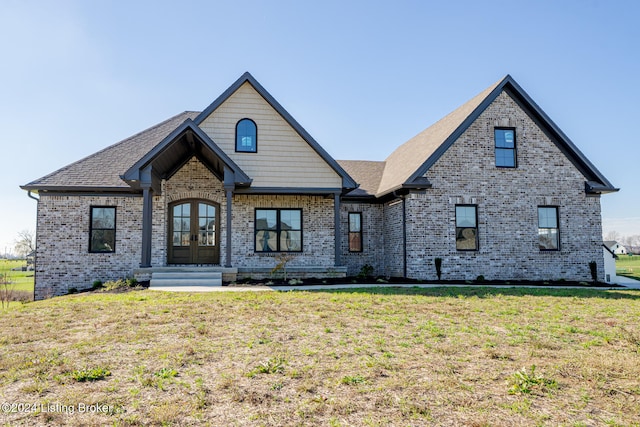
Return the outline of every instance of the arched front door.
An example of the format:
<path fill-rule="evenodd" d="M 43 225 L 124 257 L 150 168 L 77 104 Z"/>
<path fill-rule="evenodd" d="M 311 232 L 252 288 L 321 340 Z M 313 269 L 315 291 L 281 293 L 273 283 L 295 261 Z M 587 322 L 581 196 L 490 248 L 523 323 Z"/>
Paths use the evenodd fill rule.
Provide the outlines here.
<path fill-rule="evenodd" d="M 219 204 L 200 200 L 183 200 L 169 204 L 168 263 L 173 264 L 219 264 L 220 255 L 219 246 L 220 225 L 219 210 Z"/>

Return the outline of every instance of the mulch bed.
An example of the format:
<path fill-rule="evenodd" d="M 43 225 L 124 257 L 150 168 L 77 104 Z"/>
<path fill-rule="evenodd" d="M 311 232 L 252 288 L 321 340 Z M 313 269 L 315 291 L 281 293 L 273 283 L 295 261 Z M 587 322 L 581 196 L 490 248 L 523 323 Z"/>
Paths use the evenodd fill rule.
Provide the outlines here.
<path fill-rule="evenodd" d="M 319 285 L 352 284 L 365 284 L 369 285 L 373 284 L 383 286 L 397 284 L 434 284 L 446 286 L 451 285 L 467 284 L 471 286 L 526 286 L 575 286 L 589 288 L 599 288 L 624 287 L 618 285 L 601 282 L 594 282 L 558 280 L 542 281 L 520 280 L 512 280 L 508 281 L 500 280 L 443 280 L 439 281 L 429 280 L 420 280 L 397 277 L 346 277 L 342 278 L 311 278 L 299 279 L 293 284 L 281 278 L 273 279 L 242 279 L 232 283 L 226 282 L 222 286 L 288 286 L 292 285 L 296 286 Z"/>

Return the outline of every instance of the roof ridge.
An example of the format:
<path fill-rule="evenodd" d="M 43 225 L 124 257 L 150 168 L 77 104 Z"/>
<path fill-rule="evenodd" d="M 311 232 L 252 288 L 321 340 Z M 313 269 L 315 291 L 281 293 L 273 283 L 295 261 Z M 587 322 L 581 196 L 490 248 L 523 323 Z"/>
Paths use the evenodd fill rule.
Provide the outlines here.
<path fill-rule="evenodd" d="M 200 112 L 194 111 L 186 110 L 148 128 L 117 142 L 110 145 L 98 151 L 84 157 L 78 160 L 68 164 L 52 172 L 26 184 L 23 187 L 35 185 L 39 182 L 65 171 L 77 164 L 93 158 L 106 151 L 114 148 L 142 135 L 143 134 L 154 130 L 160 127 L 182 115 L 197 113 Z"/>

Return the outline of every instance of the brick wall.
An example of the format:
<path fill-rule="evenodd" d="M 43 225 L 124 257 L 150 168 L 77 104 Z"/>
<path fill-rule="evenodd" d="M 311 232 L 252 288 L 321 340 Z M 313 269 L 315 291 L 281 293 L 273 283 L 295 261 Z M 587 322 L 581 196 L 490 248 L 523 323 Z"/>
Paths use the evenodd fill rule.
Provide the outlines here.
<path fill-rule="evenodd" d="M 141 257 L 142 197 L 102 196 L 52 196 L 42 192 L 38 204 L 37 227 L 37 250 L 35 299 L 41 299 L 56 295 L 66 294 L 72 287 L 79 290 L 90 288 L 95 280 L 108 281 L 131 276 L 134 268 L 138 267 Z M 116 206 L 116 251 L 112 253 L 89 253 L 90 206 Z"/>
<path fill-rule="evenodd" d="M 479 275 L 484 275 L 486 279 L 555 279 L 590 280 L 589 261 L 596 261 L 601 279 L 604 271 L 602 252 L 600 205 L 599 197 L 587 197 L 584 188 L 584 177 L 549 138 L 506 93 L 502 93 L 459 138 L 425 175 L 434 186 L 423 195 L 413 194 L 407 201 L 408 229 L 408 277 L 436 279 L 433 258 L 443 257 L 443 279 L 474 279 Z M 455 245 L 455 204 L 474 204 L 478 205 L 479 250 L 474 252 L 457 251 Z M 559 206 L 560 251 L 542 253 L 538 247 L 538 227 L 537 208 L 541 205 Z M 494 126 L 516 127 L 517 169 L 496 168 L 494 161 Z"/>
<path fill-rule="evenodd" d="M 403 204 L 401 200 L 394 200 L 383 204 L 383 221 L 385 249 L 385 253 L 384 257 L 385 261 L 384 267 L 385 271 L 385 275 L 393 277 L 404 277 L 404 251 L 403 246 L 404 242 L 403 229 Z"/>
<path fill-rule="evenodd" d="M 333 198 L 326 198 L 322 196 L 288 195 L 240 195 L 236 194 L 233 198 L 232 239 L 232 262 L 234 267 L 274 267 L 277 263 L 275 253 L 255 253 L 254 236 L 255 208 L 301 208 L 303 223 L 303 253 L 291 253 L 296 257 L 288 264 L 292 266 L 324 266 L 328 268 L 334 267 L 335 260 L 334 217 Z"/>
<path fill-rule="evenodd" d="M 342 264 L 347 267 L 347 275 L 357 275 L 365 264 L 370 265 L 374 267 L 373 275 L 385 275 L 384 247 L 385 243 L 383 228 L 383 206 L 380 204 L 358 203 L 344 202 L 341 206 L 342 255 Z M 349 212 L 362 212 L 362 228 L 363 252 L 349 252 L 349 229 L 348 216 Z"/>

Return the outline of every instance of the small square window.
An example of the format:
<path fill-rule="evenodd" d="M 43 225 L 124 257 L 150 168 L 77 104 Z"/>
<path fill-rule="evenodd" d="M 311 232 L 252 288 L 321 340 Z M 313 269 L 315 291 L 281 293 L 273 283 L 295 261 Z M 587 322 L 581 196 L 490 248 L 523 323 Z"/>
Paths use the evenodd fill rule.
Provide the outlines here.
<path fill-rule="evenodd" d="M 516 137 L 514 128 L 497 128 L 494 130 L 495 148 L 495 163 L 496 167 L 507 168 L 516 168 Z"/>
<path fill-rule="evenodd" d="M 255 240 L 255 252 L 302 252 L 302 209 L 256 209 L 254 230 Z"/>

